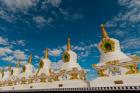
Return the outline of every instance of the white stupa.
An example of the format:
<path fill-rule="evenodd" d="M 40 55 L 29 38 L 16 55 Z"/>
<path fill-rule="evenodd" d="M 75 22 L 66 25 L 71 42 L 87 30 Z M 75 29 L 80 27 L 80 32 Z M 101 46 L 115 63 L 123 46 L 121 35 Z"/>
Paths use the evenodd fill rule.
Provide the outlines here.
<path fill-rule="evenodd" d="M 20 77 L 24 77 L 29 78 L 29 76 L 32 76 L 34 72 L 34 66 L 32 64 L 32 55 L 30 55 L 30 56 L 27 63 L 23 66 L 22 71 L 22 73 L 18 76 Z"/>
<path fill-rule="evenodd" d="M 18 77 L 19 76 L 21 72 L 21 68 L 19 67 L 20 65 L 20 61 L 19 61 L 16 66 L 16 68 L 15 66 L 12 70 L 12 75 Z"/>
<path fill-rule="evenodd" d="M 64 53 L 63 55 L 63 59 L 64 63 L 62 67 L 61 66 L 61 70 L 65 70 L 69 71 L 73 69 L 74 68 L 78 68 L 76 69 L 81 70 L 81 68 L 79 64 L 77 62 L 77 54 L 73 51 L 71 49 L 70 38 L 68 38 L 67 49 Z"/>
<path fill-rule="evenodd" d="M 102 37 L 102 39 L 98 45 L 98 49 L 99 49 L 101 55 L 100 58 L 100 62 L 97 64 L 93 65 L 93 67 L 97 70 L 98 74 L 98 76 L 95 80 L 91 81 L 91 87 L 95 87 L 110 86 L 127 86 L 140 84 L 138 77 L 140 77 L 140 76 L 137 64 L 140 62 L 140 58 L 139 57 L 134 55 L 128 56 L 122 52 L 120 48 L 120 44 L 118 40 L 113 38 L 110 38 L 107 33 L 105 29 L 104 25 L 101 25 Z"/>
<path fill-rule="evenodd" d="M 100 41 L 99 45 L 98 43 L 98 48 L 101 54 L 100 59 L 100 63 L 105 63 L 110 61 L 119 60 L 120 62 L 127 61 L 132 61 L 132 59 L 122 52 L 120 48 L 120 44 L 119 40 L 112 38 L 111 38 L 108 36 L 104 27 L 104 25 L 101 25 L 102 37 L 102 41 Z M 111 48 L 110 50 L 108 49 Z"/>
<path fill-rule="evenodd" d="M 46 49 L 44 58 L 42 59 L 41 60 L 39 64 L 39 68 L 37 72 L 38 75 L 41 75 L 43 73 L 47 75 L 51 74 L 50 73 L 51 66 L 51 62 L 48 57 L 48 49 Z"/>
<path fill-rule="evenodd" d="M 12 67 L 11 72 L 10 70 L 11 74 L 10 76 L 9 79 L 13 81 L 20 76 L 21 70 L 20 66 L 19 68 L 20 64 L 20 61 L 19 61 L 16 66 L 17 67 Z"/>
<path fill-rule="evenodd" d="M 3 81 L 8 80 L 10 79 L 11 75 L 11 67 L 9 65 L 8 70 L 4 71 L 4 75 L 2 79 Z"/>

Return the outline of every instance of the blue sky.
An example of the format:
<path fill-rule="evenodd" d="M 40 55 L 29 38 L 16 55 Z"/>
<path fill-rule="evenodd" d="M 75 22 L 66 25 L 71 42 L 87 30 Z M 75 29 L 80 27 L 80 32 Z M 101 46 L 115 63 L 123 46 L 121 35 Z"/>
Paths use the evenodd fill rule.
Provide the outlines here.
<path fill-rule="evenodd" d="M 95 71 L 91 65 L 97 63 L 98 63 L 100 54 L 96 46 L 101 39 L 100 23 L 106 24 L 108 33 L 112 37 L 116 38 L 120 41 L 122 50 L 128 55 L 133 54 L 140 55 L 140 48 L 139 37 L 140 33 L 139 29 L 140 25 L 139 26 L 140 20 L 140 0 L 0 0 L 0 62 L 0 67 L 6 66 L 6 67 L 10 65 L 14 66 L 18 59 L 22 60 L 22 64 L 25 64 L 27 59 L 31 53 L 33 56 L 33 64 L 37 69 L 39 61 L 43 56 L 45 48 L 49 48 L 49 56 L 53 63 L 53 67 L 58 69 L 63 63 L 61 60 L 62 53 L 64 52 L 66 46 L 67 40 L 68 35 L 70 35 L 72 48 L 78 55 L 78 62 L 82 67 L 88 71 L 87 79 L 89 80 L 93 79 L 97 76 Z"/>

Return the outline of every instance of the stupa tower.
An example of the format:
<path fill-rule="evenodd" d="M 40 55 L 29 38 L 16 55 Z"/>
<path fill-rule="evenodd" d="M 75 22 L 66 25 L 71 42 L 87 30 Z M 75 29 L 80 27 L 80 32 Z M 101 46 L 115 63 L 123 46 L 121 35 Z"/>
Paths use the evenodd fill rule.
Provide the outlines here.
<path fill-rule="evenodd" d="M 99 50 L 101 54 L 100 59 L 100 63 L 104 63 L 102 64 L 112 61 L 116 61 L 114 60 L 121 62 L 125 61 L 129 61 L 133 60 L 130 58 L 125 54 L 121 51 L 120 47 L 120 43 L 117 39 L 111 38 L 109 37 L 107 33 L 104 25 L 102 23 L 101 27 L 102 35 L 102 40 L 99 42 L 98 47 Z"/>
<path fill-rule="evenodd" d="M 4 73 L 3 80 L 8 80 L 10 78 L 11 74 L 11 66 L 9 66 L 7 70 L 2 73 Z"/>
<path fill-rule="evenodd" d="M 44 58 L 40 60 L 38 72 L 37 70 L 37 74 L 39 75 L 43 73 L 47 75 L 50 74 L 49 71 L 51 68 L 51 61 L 49 59 L 49 55 L 48 51 L 49 53 L 48 48 L 46 48 L 44 56 Z"/>
<path fill-rule="evenodd" d="M 12 75 L 17 77 L 21 72 L 20 65 L 21 61 L 20 63 L 20 60 L 19 60 L 16 65 L 17 66 L 13 68 L 12 71 Z"/>
<path fill-rule="evenodd" d="M 70 37 L 68 37 L 67 48 L 63 54 L 62 58 L 64 62 L 63 66 L 62 66 L 61 70 L 71 70 L 72 68 L 76 68 L 80 70 L 81 70 L 81 68 L 79 64 L 77 62 L 77 54 L 73 51 L 71 49 Z"/>
<path fill-rule="evenodd" d="M 99 42 L 98 47 L 99 50 L 101 55 L 100 56 L 100 61 L 98 64 L 94 65 L 94 66 L 99 72 L 101 76 L 110 76 L 114 75 L 115 72 L 112 72 L 113 69 L 117 70 L 116 71 L 116 73 L 120 74 L 118 75 L 122 74 L 126 74 L 126 71 L 127 73 L 129 69 L 124 67 L 119 67 L 117 66 L 121 65 L 125 66 L 127 62 L 128 63 L 133 63 L 135 58 L 135 56 L 128 56 L 121 51 L 120 44 L 119 40 L 112 38 L 109 37 L 107 33 L 104 25 L 102 23 L 101 28 L 102 36 L 102 40 Z"/>
<path fill-rule="evenodd" d="M 133 55 L 128 56 L 121 51 L 120 44 L 119 40 L 112 38 L 109 37 L 107 33 L 104 25 L 102 23 L 101 27 L 102 35 L 102 40 L 99 42 L 98 47 L 99 50 L 101 55 L 100 56 L 100 60 L 98 64 L 94 64 L 93 66 L 97 71 L 98 75 L 97 79 L 96 79 L 91 82 L 91 86 L 115 86 L 117 84 L 121 84 L 128 85 L 133 82 L 129 81 L 130 80 L 137 79 L 136 73 L 137 75 L 139 72 L 137 64 L 139 64 L 140 60 L 140 57 Z M 132 77 L 133 75 L 133 79 Z"/>
<path fill-rule="evenodd" d="M 32 64 L 32 53 L 29 57 L 28 62 L 24 65 L 22 69 L 22 72 L 21 75 L 22 73 L 21 77 L 28 77 L 33 75 L 34 69 L 33 65 Z"/>

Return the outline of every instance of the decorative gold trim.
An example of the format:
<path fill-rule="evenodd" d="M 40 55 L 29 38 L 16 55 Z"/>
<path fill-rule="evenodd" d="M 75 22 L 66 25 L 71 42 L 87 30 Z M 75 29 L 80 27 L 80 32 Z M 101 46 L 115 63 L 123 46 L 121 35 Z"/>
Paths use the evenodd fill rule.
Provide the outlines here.
<path fill-rule="evenodd" d="M 137 64 L 128 64 L 130 65 L 126 65 L 126 68 L 130 69 L 129 70 L 129 71 L 125 73 L 128 74 L 134 74 L 139 72 Z"/>
<path fill-rule="evenodd" d="M 119 64 L 119 60 L 114 60 L 106 62 L 106 65 L 109 65 L 107 66 L 112 65 L 118 65 Z"/>
<path fill-rule="evenodd" d="M 109 75 L 105 74 L 105 70 L 107 69 L 99 69 L 98 72 L 99 77 L 104 77 Z"/>
<path fill-rule="evenodd" d="M 45 73 L 41 73 L 40 78 L 40 82 L 46 82 L 46 74 Z"/>

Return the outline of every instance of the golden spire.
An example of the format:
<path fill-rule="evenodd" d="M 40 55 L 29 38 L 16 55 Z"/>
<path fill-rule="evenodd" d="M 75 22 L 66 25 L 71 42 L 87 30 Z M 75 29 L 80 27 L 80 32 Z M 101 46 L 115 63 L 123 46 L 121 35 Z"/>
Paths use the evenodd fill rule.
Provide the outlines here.
<path fill-rule="evenodd" d="M 67 50 L 70 50 L 71 48 L 70 40 L 70 36 L 68 36 L 68 41 L 67 46 Z"/>
<path fill-rule="evenodd" d="M 47 60 L 48 56 L 48 48 L 46 48 L 44 58 L 46 58 Z"/>
<path fill-rule="evenodd" d="M 105 26 L 104 24 L 101 24 L 101 29 L 103 38 L 109 38 L 109 37 L 106 31 Z"/>
<path fill-rule="evenodd" d="M 28 60 L 28 63 L 32 63 L 32 54 L 30 54 L 30 56 Z"/>

